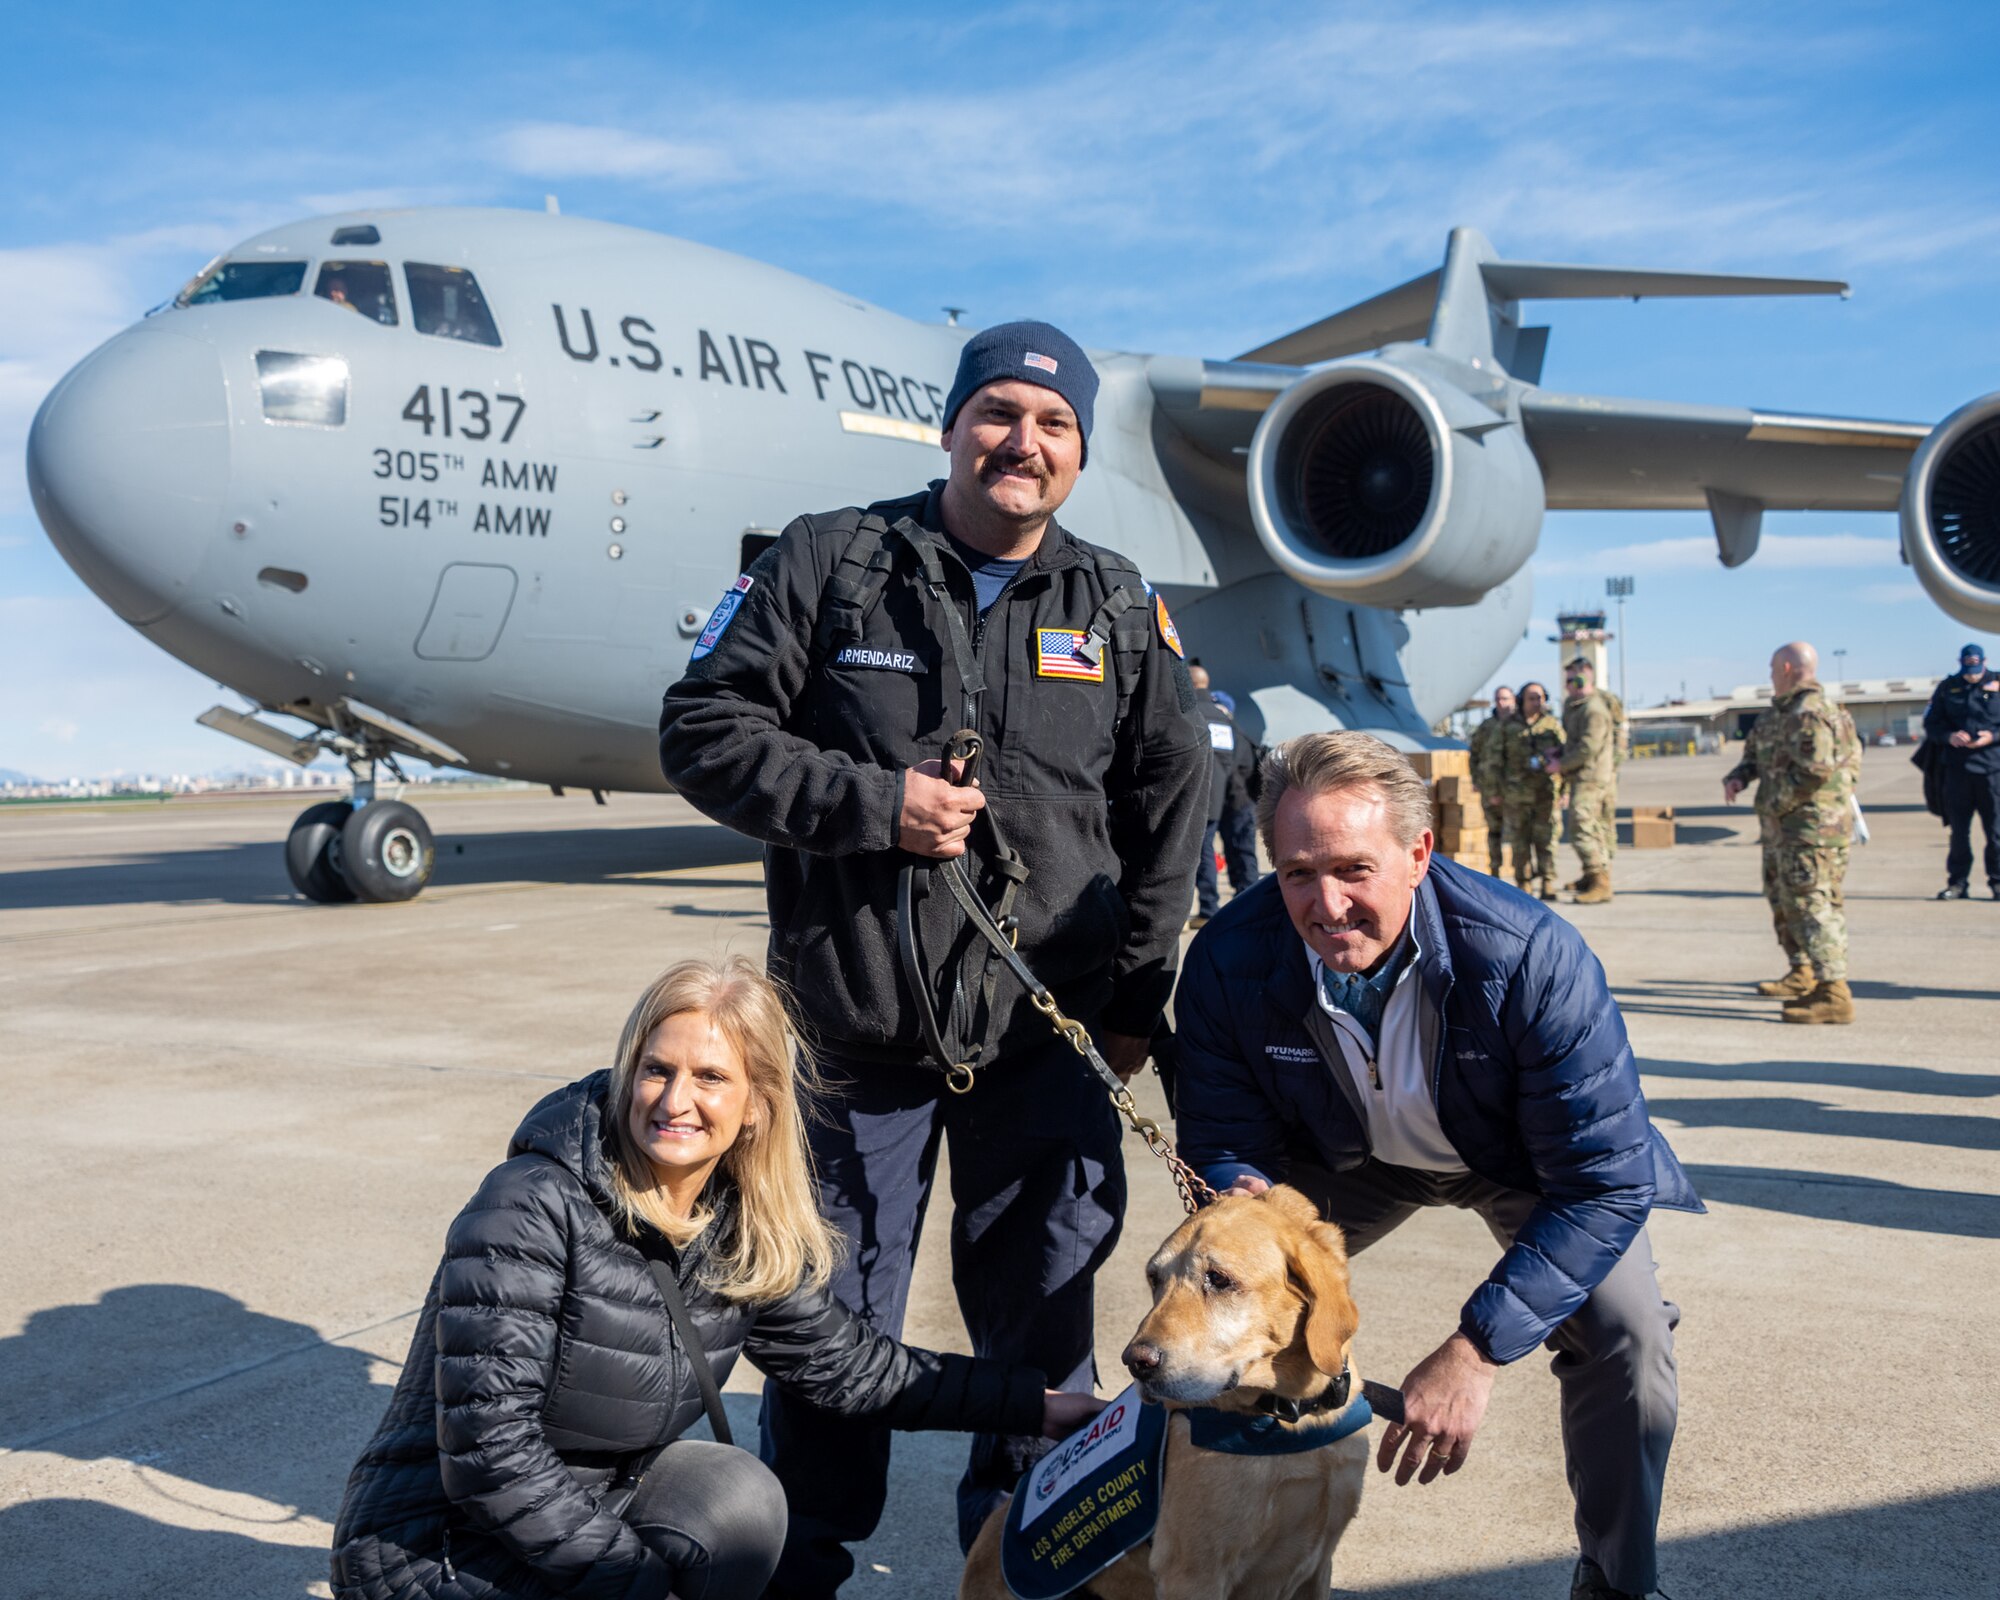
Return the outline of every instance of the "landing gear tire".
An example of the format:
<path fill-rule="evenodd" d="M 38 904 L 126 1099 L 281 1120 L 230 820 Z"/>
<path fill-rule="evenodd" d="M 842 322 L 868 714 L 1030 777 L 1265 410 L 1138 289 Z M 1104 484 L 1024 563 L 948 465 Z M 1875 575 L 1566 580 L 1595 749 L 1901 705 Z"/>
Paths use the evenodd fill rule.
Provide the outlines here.
<path fill-rule="evenodd" d="M 352 811 L 341 831 L 337 856 L 339 872 L 355 898 L 371 902 L 398 902 L 413 899 L 429 881 L 435 864 L 435 847 L 430 828 L 416 809 L 399 801 L 377 800 Z"/>
<path fill-rule="evenodd" d="M 287 872 L 298 893 L 316 903 L 345 903 L 354 901 L 358 894 L 341 873 L 338 861 L 342 832 L 354 813 L 348 801 L 328 801 L 310 807 L 296 819 L 284 848 Z"/>

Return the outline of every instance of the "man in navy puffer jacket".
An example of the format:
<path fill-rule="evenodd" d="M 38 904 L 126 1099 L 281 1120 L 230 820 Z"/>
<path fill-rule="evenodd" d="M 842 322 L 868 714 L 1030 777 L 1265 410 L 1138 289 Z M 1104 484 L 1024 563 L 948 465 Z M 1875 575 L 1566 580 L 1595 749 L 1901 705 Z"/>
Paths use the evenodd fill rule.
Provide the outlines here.
<path fill-rule="evenodd" d="M 1599 964 L 1574 929 L 1543 905 L 1483 874 L 1431 857 L 1429 789 L 1400 754 L 1368 734 L 1341 732 L 1296 738 L 1266 759 L 1258 822 L 1276 871 L 1227 907 L 1194 941 L 1176 994 L 1180 1149 L 1217 1188 L 1253 1193 L 1282 1180 L 1307 1191 L 1358 1252 L 1428 1204 L 1477 1210 L 1503 1252 L 1464 1304 L 1458 1329 L 1404 1379 L 1408 1425 L 1386 1430 L 1378 1465 L 1426 1483 L 1463 1465 L 1499 1368 L 1547 1342 L 1562 1386 L 1565 1446 L 1581 1547 L 1572 1596 L 1642 1595 L 1656 1587 L 1656 1520 L 1678 1403 L 1671 1341 L 1679 1310 L 1661 1299 L 1644 1225 L 1652 1206 L 1701 1211 L 1686 1175 L 1648 1117 L 1624 1026 Z"/>

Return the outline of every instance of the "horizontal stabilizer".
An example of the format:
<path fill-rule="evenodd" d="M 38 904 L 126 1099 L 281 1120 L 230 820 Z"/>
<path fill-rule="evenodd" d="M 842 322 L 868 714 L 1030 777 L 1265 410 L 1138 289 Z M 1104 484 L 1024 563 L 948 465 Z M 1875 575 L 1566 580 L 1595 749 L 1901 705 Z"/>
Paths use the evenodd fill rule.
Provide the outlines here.
<path fill-rule="evenodd" d="M 1497 261 L 1482 263 L 1480 269 L 1490 295 L 1499 300 L 1677 297 L 1683 298 L 1781 296 L 1847 295 L 1850 287 L 1842 281 L 1742 275 L 1713 274 L 1568 264 Z"/>
<path fill-rule="evenodd" d="M 1488 242 L 1474 230 L 1459 228 L 1451 234 L 1445 266 L 1244 353 L 1238 360 L 1304 366 L 1378 349 L 1390 343 L 1425 338 L 1442 353 L 1462 358 L 1497 355 L 1512 373 L 1530 383 L 1538 380 L 1542 348 L 1540 330 L 1521 328 L 1513 309 L 1519 301 L 1677 297 L 1847 295 L 1849 286 L 1841 281 L 1499 260 Z"/>

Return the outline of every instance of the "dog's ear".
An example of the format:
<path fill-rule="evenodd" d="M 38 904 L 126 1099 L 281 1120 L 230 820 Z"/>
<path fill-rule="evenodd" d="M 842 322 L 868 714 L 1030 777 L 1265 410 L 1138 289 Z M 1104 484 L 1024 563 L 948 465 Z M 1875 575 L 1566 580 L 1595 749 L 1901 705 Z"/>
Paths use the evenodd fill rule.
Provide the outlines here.
<path fill-rule="evenodd" d="M 1311 1226 L 1321 1220 L 1318 1209 L 1311 1199 L 1301 1191 L 1288 1185 L 1278 1184 L 1265 1191 L 1260 1198 L 1262 1202 L 1302 1228 Z"/>
<path fill-rule="evenodd" d="M 1350 1295 L 1348 1263 L 1343 1235 L 1336 1225 L 1317 1221 L 1305 1231 L 1296 1246 L 1291 1270 L 1303 1287 L 1307 1303 L 1304 1331 L 1307 1351 L 1316 1369 L 1332 1377 L 1341 1371 L 1350 1344 L 1358 1328 L 1358 1312 Z"/>

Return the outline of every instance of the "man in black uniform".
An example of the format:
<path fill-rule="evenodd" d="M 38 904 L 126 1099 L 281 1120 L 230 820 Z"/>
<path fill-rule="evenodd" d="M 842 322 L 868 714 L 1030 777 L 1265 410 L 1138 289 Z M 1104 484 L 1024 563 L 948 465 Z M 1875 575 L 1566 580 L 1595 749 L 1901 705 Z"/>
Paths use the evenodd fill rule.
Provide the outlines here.
<path fill-rule="evenodd" d="M 1975 812 L 1984 831 L 1984 869 L 1993 896 L 2000 900 L 2000 843 L 1996 843 L 1996 800 L 2000 800 L 2000 748 L 1996 748 L 1996 735 L 2000 735 L 2000 680 L 1987 675 L 1983 647 L 1971 642 L 1960 651 L 1960 673 L 1939 683 L 1924 717 L 1925 737 L 1938 745 L 1941 759 L 1944 814 L 1950 833 L 1947 861 L 1947 886 L 1936 896 L 1937 900 L 1967 899 L 1972 859 L 1970 828 Z"/>
<path fill-rule="evenodd" d="M 1198 663 L 1188 667 L 1208 727 L 1213 763 L 1207 822 L 1196 869 L 1197 911 L 1188 924 L 1197 930 L 1216 914 L 1220 904 L 1219 882 L 1215 858 L 1218 841 L 1222 843 L 1233 892 L 1240 894 L 1257 880 L 1254 808 L 1248 789 L 1255 768 L 1256 746 L 1239 728 L 1226 696 L 1212 691 L 1209 673 Z M 1243 824 L 1248 821 L 1247 840 Z"/>
<path fill-rule="evenodd" d="M 1016 933 L 1019 953 L 1124 1077 L 1139 1070 L 1170 992 L 1208 796 L 1209 744 L 1171 619 L 1128 561 L 1074 537 L 1053 520 L 1084 465 L 1097 377 L 1082 349 L 1045 323 L 990 328 L 968 341 L 942 417 L 950 477 L 904 499 L 798 518 L 724 596 L 662 708 L 661 759 L 668 780 L 706 814 L 765 842 L 771 974 L 788 984 L 835 1093 L 812 1133 L 824 1210 L 850 1243 L 834 1291 L 874 1326 L 898 1333 L 941 1137 L 951 1139 L 953 1284 L 976 1352 L 1040 1367 L 1058 1387 L 1093 1382 L 1092 1278 L 1116 1240 L 1125 1198 L 1119 1126 L 1101 1084 L 1042 1018 L 940 882 L 937 862 L 963 858 L 979 894 Z M 830 1596 L 853 1570 L 847 1545 L 874 1530 L 887 1492 L 888 1432 L 840 1421 L 766 1388 L 762 1450 L 788 1492 L 792 1525 L 772 1596 Z M 968 1545 L 995 1501 L 1043 1447 L 1034 1439 L 978 1437 L 959 1490 L 960 1533 Z M 976 786 L 940 753 L 960 727 L 984 740 Z"/>

